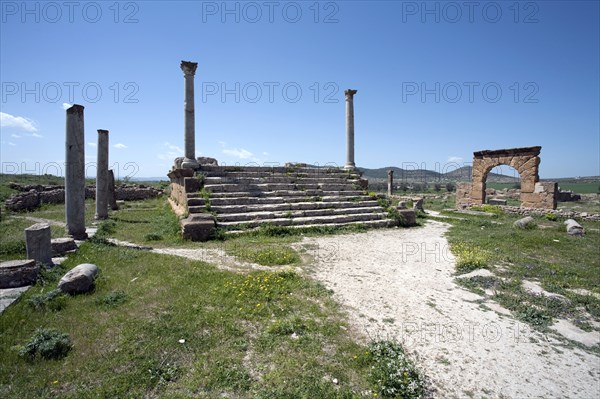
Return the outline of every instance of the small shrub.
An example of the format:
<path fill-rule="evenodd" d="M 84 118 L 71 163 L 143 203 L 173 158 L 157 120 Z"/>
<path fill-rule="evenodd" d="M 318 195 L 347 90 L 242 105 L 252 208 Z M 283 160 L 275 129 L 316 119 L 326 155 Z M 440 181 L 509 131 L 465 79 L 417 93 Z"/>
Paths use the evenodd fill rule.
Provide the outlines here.
<path fill-rule="evenodd" d="M 371 365 L 369 380 L 374 386 L 375 392 L 383 397 L 400 398 L 422 398 L 426 392 L 424 379 L 413 363 L 406 355 L 402 347 L 399 343 L 388 341 L 378 341 L 370 344 L 367 356 L 367 360 Z"/>
<path fill-rule="evenodd" d="M 456 257 L 456 268 L 459 273 L 467 273 L 474 270 L 487 267 L 487 264 L 490 258 L 489 252 L 475 245 L 464 242 L 452 244 L 451 249 Z"/>
<path fill-rule="evenodd" d="M 301 260 L 298 254 L 293 249 L 286 247 L 273 247 L 253 249 L 253 248 L 245 247 L 243 248 L 238 248 L 235 252 L 236 256 L 252 262 L 267 266 L 282 265 L 287 265 L 297 263 Z"/>
<path fill-rule="evenodd" d="M 28 299 L 27 302 L 28 305 L 37 310 L 42 310 L 47 309 L 55 311 L 58 311 L 64 308 L 66 304 L 66 296 L 60 289 L 55 289 L 48 292 L 35 295 Z"/>
<path fill-rule="evenodd" d="M 155 233 L 149 233 L 145 235 L 144 238 L 147 241 L 159 241 L 163 239 L 162 235 Z"/>
<path fill-rule="evenodd" d="M 545 218 L 550 221 L 556 221 L 558 218 L 556 214 L 551 212 L 549 212 L 545 214 Z"/>
<path fill-rule="evenodd" d="M 20 355 L 33 361 L 38 355 L 45 359 L 60 359 L 66 357 L 68 353 L 72 348 L 72 344 L 68 334 L 52 329 L 37 329 L 35 333 L 20 351 Z"/>
<path fill-rule="evenodd" d="M 113 291 L 97 299 L 96 302 L 99 305 L 110 307 L 115 307 L 123 303 L 128 299 L 128 295 L 123 291 Z"/>

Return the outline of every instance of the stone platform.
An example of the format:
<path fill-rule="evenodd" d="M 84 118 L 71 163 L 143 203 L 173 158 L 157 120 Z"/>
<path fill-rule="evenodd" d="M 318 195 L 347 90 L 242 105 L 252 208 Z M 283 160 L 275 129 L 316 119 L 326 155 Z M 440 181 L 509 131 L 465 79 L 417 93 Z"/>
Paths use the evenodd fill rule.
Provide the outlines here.
<path fill-rule="evenodd" d="M 202 165 L 198 170 L 176 169 L 169 174 L 172 182 L 171 199 L 190 215 L 201 214 L 211 214 L 215 216 L 216 226 L 233 233 L 257 227 L 266 223 L 279 226 L 300 227 L 325 226 L 343 226 L 355 224 L 361 224 L 368 227 L 386 227 L 394 224 L 385 209 L 379 205 L 377 199 L 366 195 L 366 180 L 361 179 L 358 171 L 335 168 L 321 168 L 301 166 L 281 167 L 246 167 Z"/>

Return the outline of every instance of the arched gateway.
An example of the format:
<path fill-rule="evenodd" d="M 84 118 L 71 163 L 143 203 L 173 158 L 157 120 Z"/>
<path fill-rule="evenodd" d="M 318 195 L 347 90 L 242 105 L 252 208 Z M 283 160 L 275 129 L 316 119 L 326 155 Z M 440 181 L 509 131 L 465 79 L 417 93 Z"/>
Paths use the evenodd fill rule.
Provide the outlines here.
<path fill-rule="evenodd" d="M 474 152 L 471 183 L 458 183 L 457 188 L 456 207 L 463 208 L 472 205 L 480 205 L 485 203 L 486 178 L 489 172 L 495 167 L 501 165 L 507 165 L 514 168 L 519 173 L 521 181 L 521 208 L 539 208 L 556 209 L 557 204 L 556 199 L 557 184 L 553 182 L 539 182 L 538 168 L 540 161 L 539 155 L 541 150 L 541 146 L 495 150 L 487 150 Z"/>

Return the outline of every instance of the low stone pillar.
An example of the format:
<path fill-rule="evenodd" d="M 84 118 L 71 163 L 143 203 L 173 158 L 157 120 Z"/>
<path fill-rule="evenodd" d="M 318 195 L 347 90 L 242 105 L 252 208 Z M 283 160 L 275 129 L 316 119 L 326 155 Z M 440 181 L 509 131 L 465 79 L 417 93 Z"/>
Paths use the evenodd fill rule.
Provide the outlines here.
<path fill-rule="evenodd" d="M 393 175 L 394 171 L 393 170 L 389 170 L 388 173 L 388 196 L 391 196 L 393 192 Z"/>
<path fill-rule="evenodd" d="M 66 121 L 65 172 L 65 202 L 67 233 L 77 240 L 86 239 L 87 235 L 85 225 L 85 156 L 84 149 L 85 145 L 84 136 L 84 107 L 76 104 L 66 110 L 67 117 Z"/>
<path fill-rule="evenodd" d="M 349 90 L 345 90 L 346 106 L 346 141 L 347 139 L 346 148 L 346 160 L 345 169 L 355 169 L 354 152 L 354 114 L 353 97 L 357 92 L 357 90 L 347 89 Z"/>
<path fill-rule="evenodd" d="M 52 257 L 51 232 L 50 225 L 47 223 L 37 223 L 25 229 L 27 259 L 32 259 L 47 266 L 53 266 Z"/>
<path fill-rule="evenodd" d="M 424 211 L 423 205 L 424 199 L 422 198 L 414 198 L 413 201 L 413 209 L 415 210 Z"/>
<path fill-rule="evenodd" d="M 108 169 L 108 202 L 110 206 L 111 210 L 118 210 L 119 208 L 116 197 L 115 184 L 114 173 L 112 169 Z"/>
<path fill-rule="evenodd" d="M 95 220 L 103 220 L 108 218 L 108 174 L 109 142 L 108 131 L 99 129 L 98 131 L 97 156 L 97 166 L 96 189 L 96 209 Z"/>
<path fill-rule="evenodd" d="M 398 206 L 397 204 L 397 209 L 407 209 L 406 201 L 399 201 Z"/>

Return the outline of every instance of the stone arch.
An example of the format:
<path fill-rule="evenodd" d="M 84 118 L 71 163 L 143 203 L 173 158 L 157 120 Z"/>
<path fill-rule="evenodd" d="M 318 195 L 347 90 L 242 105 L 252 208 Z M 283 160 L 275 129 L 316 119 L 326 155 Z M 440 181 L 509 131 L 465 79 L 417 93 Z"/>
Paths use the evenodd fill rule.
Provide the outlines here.
<path fill-rule="evenodd" d="M 540 183 L 538 170 L 540 162 L 539 154 L 542 146 L 531 147 L 480 151 L 474 153 L 472 169 L 472 184 L 461 187 L 461 192 L 457 194 L 457 205 L 480 205 L 484 203 L 485 199 L 486 177 L 495 166 L 506 165 L 512 167 L 519 173 L 521 182 L 521 193 L 520 198 L 522 207 L 531 208 L 545 208 L 556 209 L 556 183 L 552 182 Z"/>

